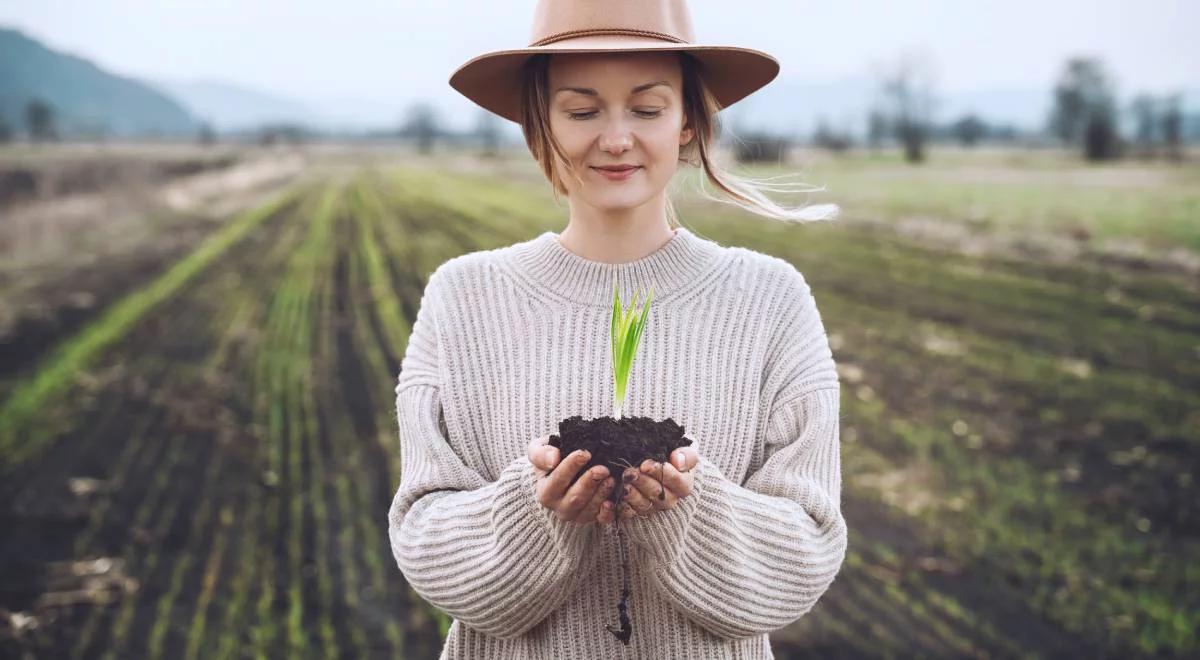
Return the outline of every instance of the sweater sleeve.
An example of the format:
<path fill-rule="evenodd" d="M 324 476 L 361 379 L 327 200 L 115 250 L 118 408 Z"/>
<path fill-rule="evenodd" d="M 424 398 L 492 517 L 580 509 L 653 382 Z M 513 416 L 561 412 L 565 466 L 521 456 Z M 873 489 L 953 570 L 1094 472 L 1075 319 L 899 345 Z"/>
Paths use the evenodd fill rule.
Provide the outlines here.
<path fill-rule="evenodd" d="M 478 632 L 505 639 L 519 637 L 542 621 L 579 587 L 587 572 L 581 565 L 596 558 L 591 551 L 595 526 L 563 521 L 536 500 L 537 471 L 524 455 L 510 462 L 491 483 L 469 467 L 450 445 L 441 422 L 438 315 L 443 312 L 437 293 L 437 270 L 426 287 L 398 377 L 396 402 L 401 454 L 400 484 L 388 512 L 388 531 L 394 558 L 410 587 L 425 600 Z"/>
<path fill-rule="evenodd" d="M 652 583 L 676 609 L 704 629 L 727 639 L 746 638 L 780 629 L 808 613 L 833 582 L 842 565 L 847 547 L 848 529 L 841 512 L 839 421 L 840 387 L 824 328 L 810 291 L 798 272 L 792 271 L 793 288 L 772 344 L 775 356 L 768 360 L 767 382 L 776 385 L 765 391 L 772 397 L 764 441 L 766 460 L 742 485 L 729 480 L 705 454 L 703 438 L 696 443 L 701 454 L 691 493 L 670 510 L 627 521 L 630 538 L 651 569 Z"/>

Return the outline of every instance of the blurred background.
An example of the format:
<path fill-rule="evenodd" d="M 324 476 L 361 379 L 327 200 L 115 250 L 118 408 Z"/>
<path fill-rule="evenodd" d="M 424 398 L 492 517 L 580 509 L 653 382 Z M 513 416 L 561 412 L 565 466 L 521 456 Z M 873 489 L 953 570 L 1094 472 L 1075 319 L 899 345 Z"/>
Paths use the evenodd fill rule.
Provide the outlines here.
<path fill-rule="evenodd" d="M 526 240 L 568 222 L 513 124 L 483 111 L 447 86 L 453 69 L 482 51 L 526 44 L 535 1 L 483 2 L 36 2 L 7 0 L 0 11 L 0 657 L 436 657 L 449 621 L 408 589 L 387 545 L 386 512 L 400 477 L 393 387 L 427 275 L 451 256 Z M 777 201 L 841 204 L 838 221 L 797 226 L 760 218 L 702 196 L 697 170 L 681 169 L 671 189 L 684 224 L 704 237 L 789 259 L 814 287 L 842 380 L 843 508 L 852 534 L 844 570 L 812 613 L 771 636 L 777 657 L 1195 657 L 1200 646 L 1200 232 L 1200 4 L 1184 0 L 971 3 L 915 0 L 818 3 L 755 0 L 690 3 L 699 39 L 764 49 L 782 61 L 779 79 L 721 114 L 720 162 L 756 178 L 788 174 L 823 190 Z"/>

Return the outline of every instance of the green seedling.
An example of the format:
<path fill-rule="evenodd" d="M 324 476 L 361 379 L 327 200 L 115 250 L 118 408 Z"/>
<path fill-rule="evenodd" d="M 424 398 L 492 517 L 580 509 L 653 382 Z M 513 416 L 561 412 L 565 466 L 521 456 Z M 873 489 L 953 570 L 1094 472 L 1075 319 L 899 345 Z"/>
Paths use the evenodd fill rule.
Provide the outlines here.
<path fill-rule="evenodd" d="M 618 293 L 616 280 L 614 275 L 613 294 L 613 305 L 611 327 L 612 360 L 614 381 L 614 417 L 619 420 L 622 416 L 629 374 L 645 325 L 650 303 L 653 297 L 653 287 L 651 287 L 639 316 L 636 307 L 639 292 L 635 292 L 628 308 L 623 309 Z"/>

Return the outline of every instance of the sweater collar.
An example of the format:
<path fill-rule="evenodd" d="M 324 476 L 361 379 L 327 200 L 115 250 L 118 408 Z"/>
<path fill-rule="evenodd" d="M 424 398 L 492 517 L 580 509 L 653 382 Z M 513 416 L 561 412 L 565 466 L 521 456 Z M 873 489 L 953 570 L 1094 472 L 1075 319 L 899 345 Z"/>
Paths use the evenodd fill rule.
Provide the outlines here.
<path fill-rule="evenodd" d="M 514 245 L 514 263 L 519 274 L 537 288 L 548 289 L 575 302 L 612 308 L 614 276 L 623 305 L 628 305 L 635 290 L 640 290 L 638 305 L 640 309 L 648 288 L 653 286 L 655 302 L 669 298 L 696 282 L 715 262 L 722 248 L 717 243 L 697 236 L 685 227 L 678 227 L 671 239 L 650 254 L 636 260 L 622 263 L 608 263 L 589 260 L 571 251 L 562 244 L 557 233 L 547 230 L 532 240 Z"/>

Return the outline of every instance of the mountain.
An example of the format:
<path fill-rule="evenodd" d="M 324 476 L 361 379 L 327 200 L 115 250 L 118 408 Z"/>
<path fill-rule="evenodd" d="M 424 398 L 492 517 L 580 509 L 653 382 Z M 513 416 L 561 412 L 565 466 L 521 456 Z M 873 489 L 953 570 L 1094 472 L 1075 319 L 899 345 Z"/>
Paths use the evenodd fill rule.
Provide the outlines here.
<path fill-rule="evenodd" d="M 182 136 L 195 134 L 199 123 L 180 103 L 161 91 L 139 80 L 105 71 L 86 59 L 50 49 L 17 29 L 0 27 L 0 119 L 21 133 L 25 129 L 25 107 L 31 99 L 40 98 L 52 107 L 54 124 L 59 135 L 64 137 L 97 136 Z"/>
<path fill-rule="evenodd" d="M 180 81 L 157 80 L 155 84 L 182 102 L 192 113 L 206 121 L 219 131 L 225 131 L 246 129 L 269 123 L 289 123 L 312 124 L 321 122 L 314 109 L 300 101 L 214 80 Z"/>
<path fill-rule="evenodd" d="M 156 80 L 155 84 L 178 99 L 195 115 L 209 122 L 219 131 L 251 130 L 263 124 L 274 123 L 297 123 L 319 130 L 346 131 L 359 131 L 374 127 L 390 127 L 399 123 L 402 112 L 395 103 L 380 100 L 367 95 L 344 97 L 315 96 L 302 100 L 215 80 Z"/>

